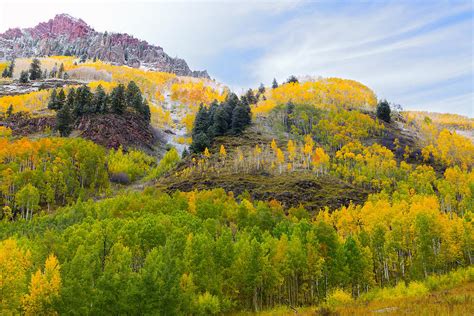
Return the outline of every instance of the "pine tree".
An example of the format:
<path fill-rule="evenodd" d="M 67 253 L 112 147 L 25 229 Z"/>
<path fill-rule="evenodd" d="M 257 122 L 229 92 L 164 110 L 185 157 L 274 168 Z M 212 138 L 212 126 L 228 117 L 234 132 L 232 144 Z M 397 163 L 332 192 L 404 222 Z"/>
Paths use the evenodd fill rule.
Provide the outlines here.
<path fill-rule="evenodd" d="M 63 89 L 61 89 L 58 94 L 57 97 L 57 108 L 58 110 L 62 108 L 65 105 L 66 101 L 66 97 L 65 93 Z"/>
<path fill-rule="evenodd" d="M 143 100 L 141 92 L 139 88 L 134 81 L 130 81 L 127 86 L 126 93 L 126 98 L 127 106 L 132 108 L 136 110 L 138 113 L 142 113 L 142 110 Z"/>
<path fill-rule="evenodd" d="M 292 75 L 287 79 L 286 83 L 299 83 L 298 79 L 293 75 Z"/>
<path fill-rule="evenodd" d="M 151 120 L 151 113 L 149 105 L 147 100 L 145 99 L 144 98 L 143 103 L 141 108 L 142 110 L 142 115 L 145 121 L 149 124 Z"/>
<path fill-rule="evenodd" d="M 126 108 L 126 101 L 125 88 L 123 84 L 119 84 L 118 86 L 113 89 L 111 95 L 110 94 L 111 102 L 111 111 L 114 113 L 119 114 L 123 114 Z"/>
<path fill-rule="evenodd" d="M 104 90 L 102 86 L 103 85 L 98 85 L 98 86 L 95 91 L 92 103 L 94 108 L 94 112 L 97 113 L 103 113 L 107 112 L 107 95 Z"/>
<path fill-rule="evenodd" d="M 29 75 L 29 79 L 32 80 L 36 80 L 41 79 L 42 74 L 41 67 L 41 63 L 39 59 L 35 58 L 32 61 L 31 65 L 30 63 Z"/>
<path fill-rule="evenodd" d="M 26 70 L 21 72 L 20 77 L 19 79 L 20 83 L 27 83 L 29 81 L 29 77 L 28 70 L 27 72 Z"/>
<path fill-rule="evenodd" d="M 65 64 L 61 63 L 58 73 L 58 78 L 62 78 L 63 77 L 64 69 L 64 65 Z"/>
<path fill-rule="evenodd" d="M 58 110 L 57 103 L 57 93 L 56 89 L 53 89 L 52 93 L 51 93 L 49 102 L 48 103 L 48 109 L 53 110 Z"/>
<path fill-rule="evenodd" d="M 258 100 L 257 99 L 255 96 L 255 95 L 252 89 L 249 89 L 245 95 L 245 99 L 247 100 L 248 104 L 256 104 Z"/>
<path fill-rule="evenodd" d="M 232 117 L 232 123 L 231 127 L 232 129 L 232 133 L 235 135 L 240 134 L 244 129 L 247 124 L 248 126 L 248 113 L 244 105 L 240 105 L 236 107 L 235 106 Z"/>
<path fill-rule="evenodd" d="M 265 92 L 265 87 L 263 83 L 261 83 L 258 89 L 259 94 L 264 94 Z"/>
<path fill-rule="evenodd" d="M 196 115 L 195 119 L 192 133 L 193 137 L 201 133 L 207 133 L 207 131 L 210 125 L 209 115 L 207 109 L 201 104 L 199 109 Z"/>
<path fill-rule="evenodd" d="M 69 102 L 59 110 L 56 115 L 56 129 L 61 133 L 59 134 L 63 137 L 67 137 L 71 133 L 73 120 L 71 114 L 70 105 L 69 107 Z M 69 92 L 68 99 L 71 94 Z"/>
<path fill-rule="evenodd" d="M 93 96 L 88 86 L 83 85 L 76 90 L 73 109 L 72 109 L 74 117 L 79 117 L 86 113 L 90 113 L 93 112 L 93 108 L 92 103 Z"/>
<path fill-rule="evenodd" d="M 214 136 L 218 136 L 225 135 L 227 131 L 229 128 L 227 121 L 227 114 L 225 108 L 222 106 L 217 106 L 217 107 L 213 116 L 213 123 L 211 127 L 213 137 Z"/>
<path fill-rule="evenodd" d="M 193 140 L 190 149 L 195 153 L 199 153 L 203 151 L 208 147 L 209 147 L 211 142 L 207 134 L 203 132 L 199 132 L 199 133 L 194 136 L 193 135 Z"/>
<path fill-rule="evenodd" d="M 276 80 L 276 78 L 274 78 L 272 84 L 272 89 L 274 89 L 278 88 L 278 84 Z"/>
<path fill-rule="evenodd" d="M 383 100 L 379 102 L 377 106 L 376 113 L 377 118 L 378 118 L 388 123 L 390 122 L 391 118 L 391 111 L 390 106 L 387 100 Z"/>
<path fill-rule="evenodd" d="M 4 69 L 2 73 L 2 78 L 6 78 L 9 77 L 8 67 L 4 68 Z"/>
<path fill-rule="evenodd" d="M 13 114 L 13 106 L 14 105 L 10 104 L 6 112 L 6 116 L 9 117 Z"/>

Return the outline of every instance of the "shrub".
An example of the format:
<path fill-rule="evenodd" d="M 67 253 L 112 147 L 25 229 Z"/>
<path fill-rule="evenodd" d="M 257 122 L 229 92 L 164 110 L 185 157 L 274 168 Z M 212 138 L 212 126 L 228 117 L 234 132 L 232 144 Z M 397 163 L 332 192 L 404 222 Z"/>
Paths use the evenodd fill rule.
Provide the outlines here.
<path fill-rule="evenodd" d="M 347 292 L 342 289 L 336 289 L 328 295 L 326 301 L 327 305 L 331 307 L 335 307 L 343 305 L 347 305 L 353 302 L 353 299 L 350 293 Z"/>

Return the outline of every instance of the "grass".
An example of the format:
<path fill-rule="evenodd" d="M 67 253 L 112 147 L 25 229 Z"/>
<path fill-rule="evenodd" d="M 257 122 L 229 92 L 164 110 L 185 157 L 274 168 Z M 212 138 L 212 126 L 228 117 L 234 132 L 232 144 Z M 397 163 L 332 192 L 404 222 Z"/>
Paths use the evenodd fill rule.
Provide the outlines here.
<path fill-rule="evenodd" d="M 298 308 L 297 313 L 288 307 L 280 307 L 267 311 L 257 313 L 245 312 L 234 315 L 259 315 L 264 316 L 295 315 L 332 315 L 336 316 L 363 315 L 382 315 L 386 316 L 399 315 L 433 316 L 436 315 L 442 316 L 447 315 L 453 316 L 470 315 L 474 315 L 474 282 L 470 282 L 451 289 L 435 291 L 419 297 L 415 297 L 392 299 L 378 301 L 353 303 L 349 305 L 331 309 L 327 308 L 315 307 Z"/>

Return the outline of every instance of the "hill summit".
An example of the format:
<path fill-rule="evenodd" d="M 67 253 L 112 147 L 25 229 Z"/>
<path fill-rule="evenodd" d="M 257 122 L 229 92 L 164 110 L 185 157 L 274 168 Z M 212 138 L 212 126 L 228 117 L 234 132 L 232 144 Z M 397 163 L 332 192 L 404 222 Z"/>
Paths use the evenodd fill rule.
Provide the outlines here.
<path fill-rule="evenodd" d="M 174 73 L 178 75 L 209 78 L 207 71 L 192 71 L 184 59 L 173 58 L 166 54 L 162 47 L 153 45 L 124 33 L 98 32 L 81 19 L 76 18 L 66 14 L 59 14 L 46 22 L 42 22 L 32 28 L 13 28 L 8 30 L 0 35 L 0 59 L 11 59 L 21 57 L 68 55 L 83 56 L 90 59 L 94 58 L 120 65 L 126 65 L 137 68 L 143 66 L 154 70 Z"/>

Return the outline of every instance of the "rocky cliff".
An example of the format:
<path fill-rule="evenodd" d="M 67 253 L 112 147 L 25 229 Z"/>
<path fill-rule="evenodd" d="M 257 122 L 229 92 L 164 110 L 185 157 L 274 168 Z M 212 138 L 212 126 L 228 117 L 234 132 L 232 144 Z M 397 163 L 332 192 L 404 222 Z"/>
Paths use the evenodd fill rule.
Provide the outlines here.
<path fill-rule="evenodd" d="M 116 64 L 134 67 L 144 66 L 158 71 L 171 72 L 179 75 L 210 78 L 206 71 L 192 71 L 184 59 L 173 58 L 166 54 L 161 47 L 152 45 L 127 34 L 100 32 L 96 31 L 81 19 L 77 19 L 66 14 L 59 14 L 47 22 L 43 22 L 32 28 L 22 29 L 16 28 L 10 29 L 0 35 L 0 59 L 10 59 L 20 57 L 63 55 L 87 56 L 87 58 L 95 58 Z"/>

